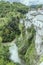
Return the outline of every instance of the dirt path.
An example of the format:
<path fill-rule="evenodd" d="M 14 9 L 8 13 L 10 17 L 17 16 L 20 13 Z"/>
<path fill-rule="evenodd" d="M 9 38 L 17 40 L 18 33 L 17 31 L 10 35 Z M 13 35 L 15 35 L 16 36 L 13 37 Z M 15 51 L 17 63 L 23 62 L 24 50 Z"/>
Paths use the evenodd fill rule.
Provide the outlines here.
<path fill-rule="evenodd" d="M 14 44 L 16 40 L 15 38 L 12 42 L 1 43 L 5 46 L 10 46 Z"/>

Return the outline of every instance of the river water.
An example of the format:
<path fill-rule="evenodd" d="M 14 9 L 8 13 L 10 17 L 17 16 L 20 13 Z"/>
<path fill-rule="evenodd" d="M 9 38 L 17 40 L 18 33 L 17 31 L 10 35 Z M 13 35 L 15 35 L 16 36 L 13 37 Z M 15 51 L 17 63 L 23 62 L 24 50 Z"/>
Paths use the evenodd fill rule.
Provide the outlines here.
<path fill-rule="evenodd" d="M 15 63 L 19 63 L 21 65 L 25 65 L 25 63 L 23 59 L 22 61 L 20 57 L 19 56 L 18 51 L 18 47 L 16 45 L 15 40 L 10 43 L 8 44 L 11 44 L 9 48 L 10 56 L 10 60 L 11 60 Z"/>
<path fill-rule="evenodd" d="M 15 43 L 8 49 L 10 50 L 10 54 L 11 54 L 10 58 L 13 62 L 20 63 L 21 63 L 18 53 L 18 48 Z"/>

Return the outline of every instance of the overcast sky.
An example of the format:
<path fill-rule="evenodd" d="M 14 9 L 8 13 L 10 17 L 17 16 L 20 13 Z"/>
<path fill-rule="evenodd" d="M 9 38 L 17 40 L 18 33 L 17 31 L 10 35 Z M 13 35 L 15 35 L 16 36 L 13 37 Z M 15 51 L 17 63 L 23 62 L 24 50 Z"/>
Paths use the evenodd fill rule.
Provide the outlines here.
<path fill-rule="evenodd" d="M 43 0 L 8 0 L 6 1 L 11 1 L 11 2 L 15 1 L 16 2 L 20 2 L 26 5 L 35 4 L 43 4 Z"/>

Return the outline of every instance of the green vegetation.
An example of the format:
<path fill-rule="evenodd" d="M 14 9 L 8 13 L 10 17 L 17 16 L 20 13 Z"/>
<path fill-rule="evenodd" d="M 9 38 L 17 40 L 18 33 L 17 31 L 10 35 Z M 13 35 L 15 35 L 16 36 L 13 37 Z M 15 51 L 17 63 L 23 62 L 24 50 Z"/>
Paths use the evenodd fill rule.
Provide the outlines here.
<path fill-rule="evenodd" d="M 9 47 L 7 46 L 2 46 L 4 45 L 0 43 L 0 65 L 20 65 L 18 63 L 16 64 L 9 59 L 10 54 L 9 53 Z"/>
<path fill-rule="evenodd" d="M 18 50 L 20 58 L 24 61 L 26 65 L 32 65 L 30 64 L 35 65 L 34 61 L 37 60 L 37 56 L 38 57 L 36 52 L 35 45 L 35 33 L 36 33 L 33 25 L 29 28 L 25 29 L 25 24 L 24 26 L 25 20 L 22 25 L 20 22 L 20 19 L 24 19 L 25 18 L 25 14 L 28 12 L 29 8 L 26 6 L 20 3 L 13 2 L 13 3 L 2 1 L 0 1 L 0 65 L 20 65 L 17 63 L 12 62 L 9 58 L 10 54 L 9 53 L 9 47 L 7 46 L 2 45 L 5 43 L 8 42 L 10 42 L 16 38 L 16 43 L 18 47 Z M 27 30 L 27 35 L 26 33 Z M 3 42 L 3 44 L 1 43 Z M 43 59 L 42 58 L 42 60 L 43 60 Z"/>
<path fill-rule="evenodd" d="M 0 1 L 0 37 L 2 37 L 2 42 L 9 42 L 13 40 L 16 36 L 16 35 L 20 35 L 21 31 L 20 33 L 19 27 L 20 19 L 25 17 L 25 15 L 23 14 L 27 13 L 29 8 L 24 5 L 21 5 L 23 4 L 13 2 L 12 5 L 10 2 Z"/>
<path fill-rule="evenodd" d="M 5 42 L 10 42 L 14 39 L 15 39 L 17 35 L 18 37 L 21 33 L 19 26 L 20 20 L 21 18 L 25 18 L 25 14 L 27 13 L 29 8 L 26 6 L 20 3 L 13 2 L 13 3 L 2 1 L 0 1 L 0 65 L 20 65 L 20 64 L 12 62 L 9 58 L 10 54 L 9 53 L 9 47 L 5 45 L 6 46 L 3 45 L 5 43 L 4 42 L 7 43 Z M 2 42 L 3 42 L 3 43 L 2 45 Z"/>
<path fill-rule="evenodd" d="M 19 39 L 18 37 L 16 43 L 19 49 L 19 56 L 24 60 L 26 65 L 32 65 L 30 64 L 35 65 L 34 61 L 37 59 L 37 56 L 35 48 L 35 39 L 34 34 L 35 36 L 35 30 L 33 24 L 30 29 L 29 27 L 27 30 L 27 35 L 24 30 L 24 32 L 25 36 L 23 38 L 23 33 L 21 38 L 21 35 Z M 24 29 L 25 31 L 25 26 Z M 22 31 L 23 31 L 23 30 L 22 29 Z"/>

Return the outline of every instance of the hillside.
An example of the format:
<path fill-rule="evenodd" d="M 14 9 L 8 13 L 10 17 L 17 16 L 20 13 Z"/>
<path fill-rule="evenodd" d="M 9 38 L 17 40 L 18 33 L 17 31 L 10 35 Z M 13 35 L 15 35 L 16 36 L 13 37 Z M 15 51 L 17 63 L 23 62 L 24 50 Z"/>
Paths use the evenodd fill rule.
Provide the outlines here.
<path fill-rule="evenodd" d="M 21 18 L 24 18 L 26 16 L 24 14 L 28 12 L 28 7 L 26 7 L 26 6 L 19 3 L 13 3 L 11 4 L 10 2 L 6 2 L 2 1 L 0 3 L 0 37 L 1 37 L 3 42 L 7 42 L 8 40 L 8 42 L 13 40 L 14 39 L 16 35 L 20 35 L 20 33 L 19 26 L 18 26 Z"/>
<path fill-rule="evenodd" d="M 2 0 L 1 2 L 0 0 L 0 65 L 43 65 L 43 5 L 39 4 L 41 5 L 37 5 L 33 6 L 35 5 L 30 6 L 26 6 L 20 3 L 15 2 L 11 3 L 10 2 L 6 2 Z"/>
<path fill-rule="evenodd" d="M 0 65 L 20 65 L 17 61 L 16 63 L 10 60 L 12 59 L 8 58 L 10 57 L 9 49 L 9 45 L 8 47 L 9 43 L 11 43 L 15 38 L 20 36 L 21 32 L 20 27 L 19 29 L 20 19 L 26 18 L 25 17 L 26 12 L 27 13 L 29 8 L 26 6 L 20 3 L 13 2 L 13 3 L 2 1 L 0 1 Z M 8 43 L 8 44 L 7 45 L 7 43 Z"/>

